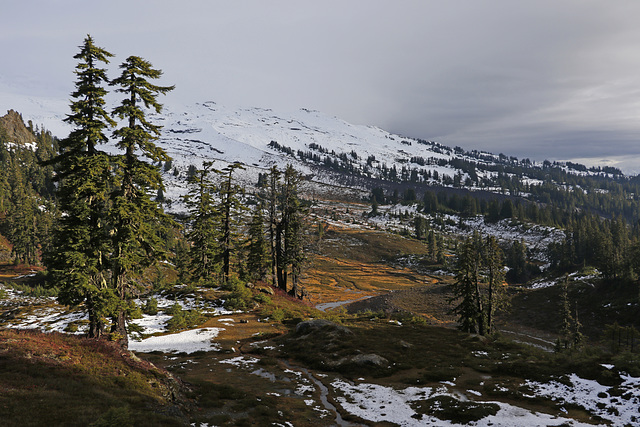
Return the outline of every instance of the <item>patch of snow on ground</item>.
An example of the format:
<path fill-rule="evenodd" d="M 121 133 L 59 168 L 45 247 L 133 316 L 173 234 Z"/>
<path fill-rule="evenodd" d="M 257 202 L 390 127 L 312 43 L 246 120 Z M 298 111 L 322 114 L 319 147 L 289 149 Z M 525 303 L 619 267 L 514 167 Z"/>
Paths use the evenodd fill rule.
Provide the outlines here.
<path fill-rule="evenodd" d="M 142 334 L 149 335 L 157 333 L 161 333 L 165 331 L 165 326 L 167 321 L 169 321 L 172 317 L 171 315 L 157 313 L 156 315 L 143 315 L 142 319 L 136 319 L 129 322 L 139 326 L 143 328 Z"/>
<path fill-rule="evenodd" d="M 626 374 L 620 375 L 624 382 L 618 387 L 620 396 L 611 396 L 610 387 L 601 385 L 597 381 L 580 378 L 575 374 L 570 374 L 569 379 L 572 385 L 570 386 L 554 381 L 547 383 L 528 381 L 524 384 L 531 388 L 535 396 L 543 396 L 579 405 L 589 412 L 612 422 L 614 426 L 635 425 L 640 425 L 640 414 L 638 410 L 640 406 L 640 378 L 632 377 Z"/>
<path fill-rule="evenodd" d="M 212 342 L 223 328 L 199 328 L 175 334 L 159 336 L 153 336 L 140 341 L 129 341 L 129 350 L 140 352 L 153 352 L 153 351 L 185 353 L 189 354 L 198 351 L 214 351 L 219 349 L 219 344 Z"/>
<path fill-rule="evenodd" d="M 332 387 L 343 393 L 345 397 L 337 397 L 336 401 L 348 412 L 363 419 L 374 422 L 388 422 L 404 426 L 436 426 L 441 427 L 460 426 L 453 422 L 418 414 L 410 407 L 411 403 L 428 399 L 437 396 L 450 396 L 458 399 L 463 396 L 452 394 L 444 387 L 433 388 L 429 387 L 409 387 L 403 390 L 398 390 L 380 385 L 364 383 L 353 385 L 338 379 L 331 383 Z M 571 419 L 535 412 L 500 402 L 483 402 L 497 404 L 501 409 L 494 415 L 485 417 L 471 424 L 478 427 L 545 426 L 552 426 L 567 425 L 577 427 L 585 427 L 593 425 L 576 422 Z"/>
<path fill-rule="evenodd" d="M 237 367 L 241 367 L 246 368 L 258 362 L 260 360 L 256 358 L 239 356 L 234 358 L 223 360 L 222 360 L 218 363 L 228 364 L 233 365 Z"/>

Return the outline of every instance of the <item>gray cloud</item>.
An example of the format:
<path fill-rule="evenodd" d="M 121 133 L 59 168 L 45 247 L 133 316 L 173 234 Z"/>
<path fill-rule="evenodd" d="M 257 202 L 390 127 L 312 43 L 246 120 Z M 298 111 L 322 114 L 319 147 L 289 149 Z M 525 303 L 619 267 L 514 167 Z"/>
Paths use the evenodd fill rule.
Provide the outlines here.
<path fill-rule="evenodd" d="M 91 33 L 98 44 L 117 54 L 112 68 L 115 75 L 117 64 L 131 54 L 143 56 L 165 71 L 165 82 L 178 85 L 167 102 L 196 102 L 211 99 L 226 104 L 292 109 L 303 107 L 318 109 L 356 123 L 376 125 L 404 135 L 438 140 L 446 144 L 539 159 L 611 159 L 622 154 L 640 157 L 637 141 L 640 134 L 640 28 L 637 24 L 640 3 L 580 0 L 515 2 L 507 0 L 453 2 L 431 1 L 345 1 L 301 2 L 292 0 L 219 2 L 196 0 L 180 3 L 168 0 L 95 2 L 58 0 L 42 2 L 37 9 L 28 2 L 13 2 L 4 6 L 0 22 L 0 48 L 3 52 L 2 79 L 32 92 L 45 91 L 48 96 L 67 97 L 73 86 L 74 55 L 85 34 Z"/>

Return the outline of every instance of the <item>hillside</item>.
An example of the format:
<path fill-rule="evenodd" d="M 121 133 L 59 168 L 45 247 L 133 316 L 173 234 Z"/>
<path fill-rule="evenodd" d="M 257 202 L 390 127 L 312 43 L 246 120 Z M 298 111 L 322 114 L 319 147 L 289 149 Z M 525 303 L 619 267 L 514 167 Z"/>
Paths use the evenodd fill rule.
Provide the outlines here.
<path fill-rule="evenodd" d="M 148 411 L 169 423 L 221 425 L 339 425 L 387 423 L 394 425 L 458 425 L 478 420 L 479 425 L 623 425 L 636 422 L 638 370 L 637 266 L 631 261 L 638 245 L 638 231 L 623 221 L 638 214 L 634 179 L 614 170 L 524 160 L 445 147 L 437 143 L 397 136 L 373 127 L 355 126 L 308 109 L 285 114 L 262 109 L 231 109 L 209 102 L 182 110 L 169 109 L 152 119 L 165 126 L 159 142 L 173 159 L 157 165 L 167 185 L 164 205 L 181 224 L 162 234 L 168 258 L 140 273 L 128 316 L 129 350 L 189 384 L 175 403 L 148 389 L 148 376 L 165 377 L 162 370 L 104 351 L 109 370 L 88 366 L 104 378 L 96 393 L 84 396 L 93 411 L 82 418 L 54 399 L 76 399 L 74 391 L 55 382 L 64 370 L 52 369 L 41 383 L 42 363 L 51 358 L 72 370 L 83 370 L 84 341 L 63 337 L 86 334 L 89 323 L 85 305 L 59 306 L 59 291 L 41 264 L 42 254 L 57 248 L 48 231 L 57 219 L 51 170 L 40 166 L 56 150 L 56 141 L 45 129 L 32 129 L 14 112 L 4 118 L 16 126 L 1 134 L 2 173 L 3 233 L 4 259 L 0 267 L 0 325 L 8 331 L 0 359 L 7 366 L 28 359 L 20 387 L 10 373 L 0 379 L 13 394 L 7 395 L 8 419 L 22 421 L 20 397 L 39 392 L 54 417 L 77 417 L 83 424 L 112 425 L 126 419 L 144 425 Z M 212 159 L 217 167 L 239 161 L 247 168 L 238 178 L 246 206 L 255 206 L 269 167 L 293 164 L 303 175 L 299 193 L 304 207 L 302 301 L 270 285 L 265 278 L 250 279 L 239 249 L 233 260 L 234 276 L 228 283 L 190 281 L 184 258 L 190 243 L 182 232 L 193 226 L 180 198 L 188 189 L 185 177 Z M 456 331 L 460 319 L 451 312 L 461 247 L 477 233 L 495 237 L 501 250 L 510 307 L 497 312 L 495 333 L 482 337 Z M 583 339 L 577 347 L 560 348 L 564 320 L 571 320 Z M 248 234 L 248 214 L 238 212 L 238 242 Z M 562 317 L 563 283 L 568 287 L 569 316 Z M 32 241 L 21 241 L 19 230 L 34 230 Z M 52 333 L 43 335 L 12 331 L 32 328 Z M 40 340 L 42 349 L 62 348 L 41 354 L 31 348 Z M 33 413 L 34 426 L 43 419 L 43 413 Z M 103 402 L 98 394 L 122 396 Z M 119 363 L 142 369 L 133 373 Z M 111 143 L 100 147 L 117 154 Z M 46 398 L 52 388 L 60 394 Z"/>

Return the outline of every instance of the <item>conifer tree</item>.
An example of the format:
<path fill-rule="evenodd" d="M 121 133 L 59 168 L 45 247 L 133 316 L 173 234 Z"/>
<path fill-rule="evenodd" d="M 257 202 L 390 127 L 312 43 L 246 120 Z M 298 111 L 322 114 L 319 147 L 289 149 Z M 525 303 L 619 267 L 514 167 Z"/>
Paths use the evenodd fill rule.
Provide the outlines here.
<path fill-rule="evenodd" d="M 257 280 L 262 280 L 266 277 L 268 272 L 267 241 L 265 237 L 264 222 L 265 221 L 263 213 L 264 208 L 262 200 L 254 206 L 251 221 L 249 228 L 248 250 L 247 257 L 247 267 L 251 278 Z"/>
<path fill-rule="evenodd" d="M 272 286 L 278 286 L 278 272 L 280 245 L 280 240 L 278 230 L 279 217 L 278 214 L 278 195 L 281 173 L 275 165 L 270 169 L 268 180 L 268 200 L 269 250 L 271 258 L 271 268 Z"/>
<path fill-rule="evenodd" d="M 459 326 L 462 331 L 484 335 L 495 328 L 495 313 L 506 305 L 503 269 L 503 256 L 495 238 L 491 236 L 485 240 L 476 232 L 457 247 L 456 280 L 452 287 L 453 296 L 449 301 L 458 303 L 450 312 L 459 316 Z"/>
<path fill-rule="evenodd" d="M 572 342 L 573 325 L 574 321 L 570 308 L 570 303 L 568 293 L 568 286 L 569 278 L 567 274 L 561 286 L 560 299 L 561 306 L 560 311 L 561 321 L 560 336 L 559 340 L 556 344 L 556 351 L 565 350 L 571 348 Z"/>
<path fill-rule="evenodd" d="M 113 115 L 124 121 L 124 125 L 113 132 L 118 141 L 117 146 L 125 153 L 117 157 L 117 185 L 111 197 L 113 204 L 110 215 L 113 228 L 113 242 L 112 269 L 113 287 L 120 301 L 112 313 L 113 322 L 112 331 L 114 337 L 124 348 L 128 344 L 126 328 L 126 313 L 131 292 L 135 287 L 135 280 L 145 268 L 165 256 L 163 245 L 159 235 L 170 222 L 158 204 L 151 200 L 152 193 L 163 187 L 161 173 L 153 164 L 163 161 L 168 161 L 169 157 L 165 151 L 154 143 L 160 134 L 161 127 L 150 122 L 147 117 L 144 109 L 151 109 L 157 113 L 161 112 L 162 106 L 157 100 L 157 96 L 171 91 L 175 86 L 160 86 L 152 84 L 149 80 L 161 78 L 162 72 L 153 68 L 151 63 L 137 56 L 130 56 L 120 66 L 122 71 L 120 76 L 111 82 L 117 87 L 116 92 L 124 94 L 123 102 L 113 110 Z"/>
<path fill-rule="evenodd" d="M 488 236 L 485 242 L 482 260 L 485 267 L 486 281 L 488 289 L 486 308 L 487 330 L 490 334 L 496 328 L 494 324 L 496 311 L 504 307 L 506 299 L 504 286 L 503 257 L 502 251 L 498 245 L 497 240 L 494 236 Z"/>
<path fill-rule="evenodd" d="M 289 164 L 283 174 L 275 165 L 270 169 L 268 183 L 267 204 L 269 232 L 269 250 L 271 258 L 271 273 L 274 286 L 278 286 L 282 290 L 287 291 L 290 277 L 293 288 L 290 293 L 300 297 L 302 293 L 298 286 L 299 278 L 304 261 L 304 257 L 302 233 L 304 208 L 298 196 L 300 177 L 299 173 Z"/>
<path fill-rule="evenodd" d="M 453 296 L 449 302 L 459 301 L 455 307 L 451 310 L 451 313 L 458 315 L 459 329 L 465 332 L 472 333 L 479 333 L 479 324 L 478 320 L 481 316 L 476 300 L 476 287 L 479 281 L 479 267 L 478 263 L 479 259 L 477 250 L 473 239 L 469 238 L 459 245 L 456 255 L 457 256 L 455 281 L 452 287 Z"/>
<path fill-rule="evenodd" d="M 59 182 L 58 193 L 59 207 L 62 214 L 55 232 L 56 247 L 47 257 L 47 264 L 55 283 L 60 289 L 59 300 L 64 304 L 74 305 L 85 302 L 89 315 L 89 337 L 99 338 L 102 334 L 104 317 L 110 294 L 107 283 L 107 255 L 110 251 L 107 226 L 105 220 L 108 195 L 112 183 L 110 169 L 111 165 L 110 156 L 98 150 L 96 146 L 107 141 L 105 131 L 115 124 L 104 109 L 106 90 L 103 85 L 107 82 L 106 69 L 98 67 L 100 63 L 107 64 L 112 54 L 94 44 L 91 36 L 87 36 L 78 54 L 73 57 L 79 61 L 75 72 L 77 76 L 76 89 L 71 95 L 74 100 L 70 106 L 71 112 L 65 120 L 74 127 L 69 136 L 60 142 L 59 155 L 51 161 L 55 166 Z"/>
<path fill-rule="evenodd" d="M 234 182 L 233 171 L 245 169 L 240 163 L 233 163 L 219 171 L 220 181 L 218 189 L 219 202 L 220 228 L 219 244 L 220 250 L 223 279 L 226 283 L 229 279 L 231 268 L 231 260 L 237 241 L 237 237 L 238 223 L 241 212 L 246 209 L 239 197 L 244 190 Z"/>
<path fill-rule="evenodd" d="M 292 287 L 289 293 L 293 296 L 302 298 L 302 293 L 299 287 L 299 280 L 305 258 L 303 249 L 302 220 L 303 208 L 298 196 L 298 190 L 300 179 L 299 173 L 294 169 L 292 165 L 288 165 L 284 173 L 284 179 L 282 191 L 282 214 L 281 227 L 283 230 L 283 251 L 281 255 L 282 264 L 284 268 L 283 276 L 284 281 L 281 287 L 286 290 L 287 286 L 287 268 L 290 274 Z"/>
<path fill-rule="evenodd" d="M 192 245 L 189 251 L 190 255 L 191 274 L 193 278 L 206 284 L 212 277 L 217 269 L 217 258 L 218 246 L 217 241 L 218 229 L 216 219 L 218 215 L 215 209 L 214 195 L 216 190 L 210 176 L 213 162 L 204 162 L 202 169 L 198 170 L 187 180 L 191 188 L 185 199 L 185 203 L 189 211 L 191 222 L 189 230 L 186 236 Z"/>
<path fill-rule="evenodd" d="M 37 255 L 39 244 L 37 222 L 38 208 L 36 202 L 36 196 L 32 190 L 23 183 L 22 175 L 15 163 L 11 161 L 9 171 L 9 185 L 10 189 L 9 200 L 10 207 L 8 211 L 7 222 L 7 236 L 12 243 L 12 254 L 17 264 L 20 262 L 32 265 L 37 263 Z"/>

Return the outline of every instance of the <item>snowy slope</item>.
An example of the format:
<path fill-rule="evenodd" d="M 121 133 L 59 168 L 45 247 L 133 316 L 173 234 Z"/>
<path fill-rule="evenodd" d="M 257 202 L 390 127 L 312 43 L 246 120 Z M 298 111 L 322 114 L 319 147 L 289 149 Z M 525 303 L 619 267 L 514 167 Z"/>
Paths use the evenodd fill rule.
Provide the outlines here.
<path fill-rule="evenodd" d="M 383 160 L 390 167 L 395 164 L 399 167 L 413 156 L 434 157 L 448 159 L 452 156 L 433 151 L 413 140 L 394 135 L 375 127 L 352 125 L 338 118 L 325 115 L 319 112 L 305 109 L 289 112 L 275 112 L 269 109 L 253 108 L 227 108 L 211 101 L 186 107 L 181 112 L 167 108 L 159 121 L 164 125 L 162 143 L 174 157 L 213 158 L 229 162 L 240 161 L 248 165 L 267 167 L 275 163 L 282 163 L 283 154 L 268 145 L 273 141 L 294 151 L 314 151 L 310 147 L 315 144 L 336 155 L 343 153 L 353 157 L 352 151 L 365 161 L 370 156 Z M 289 155 L 284 162 L 300 163 Z M 449 173 L 456 172 L 450 168 Z"/>
<path fill-rule="evenodd" d="M 443 185 L 443 177 L 448 177 L 450 184 L 456 175 L 463 185 L 469 175 L 448 163 L 454 160 L 474 164 L 478 179 L 466 184 L 470 190 L 477 190 L 483 178 L 495 178 L 498 172 L 488 170 L 499 163 L 511 161 L 505 157 L 481 152 L 468 153 L 432 142 L 403 137 L 372 126 L 358 126 L 314 110 L 302 109 L 285 112 L 261 108 L 226 107 L 211 101 L 189 105 L 166 104 L 162 114 L 150 114 L 151 121 L 164 127 L 159 143 L 173 159 L 173 167 L 164 174 L 167 190 L 164 195 L 175 202 L 186 192 L 185 176 L 190 164 L 200 168 L 203 161 L 216 160 L 215 167 L 221 168 L 228 162 L 242 162 L 247 168 L 240 178 L 246 183 L 257 182 L 258 172 L 264 172 L 273 165 L 284 166 L 290 162 L 305 175 L 313 175 L 314 181 L 326 184 L 339 184 L 339 175 L 381 178 L 387 171 L 408 183 L 411 172 L 416 176 L 415 182 Z M 25 121 L 32 120 L 35 125 L 43 125 L 58 137 L 65 137 L 71 128 L 62 121 L 69 111 L 68 100 L 21 96 L 0 81 L 0 111 L 10 108 L 21 112 Z M 526 176 L 519 176 L 522 181 L 532 184 L 541 182 Z M 112 144 L 102 148 L 110 152 L 118 152 Z M 484 190 L 500 190 L 484 183 Z M 540 167 L 535 162 L 529 166 Z"/>

